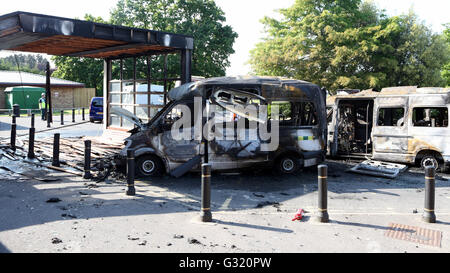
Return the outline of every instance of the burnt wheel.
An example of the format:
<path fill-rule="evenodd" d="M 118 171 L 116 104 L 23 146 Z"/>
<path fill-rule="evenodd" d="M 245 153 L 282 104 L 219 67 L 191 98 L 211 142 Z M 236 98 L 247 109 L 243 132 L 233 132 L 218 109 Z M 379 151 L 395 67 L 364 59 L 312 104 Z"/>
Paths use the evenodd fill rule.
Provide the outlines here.
<path fill-rule="evenodd" d="M 439 161 L 434 155 L 428 154 L 421 159 L 421 163 L 420 164 L 423 169 L 424 169 L 429 166 L 434 167 L 437 171 L 440 167 Z"/>
<path fill-rule="evenodd" d="M 164 170 L 162 161 L 156 156 L 152 155 L 145 155 L 138 158 L 137 157 L 136 166 L 136 172 L 137 176 L 142 177 L 153 177 L 160 176 L 163 174 Z"/>
<path fill-rule="evenodd" d="M 296 172 L 300 170 L 301 166 L 301 159 L 293 155 L 284 155 L 279 158 L 276 163 L 276 169 L 278 173 L 285 174 L 291 174 Z"/>

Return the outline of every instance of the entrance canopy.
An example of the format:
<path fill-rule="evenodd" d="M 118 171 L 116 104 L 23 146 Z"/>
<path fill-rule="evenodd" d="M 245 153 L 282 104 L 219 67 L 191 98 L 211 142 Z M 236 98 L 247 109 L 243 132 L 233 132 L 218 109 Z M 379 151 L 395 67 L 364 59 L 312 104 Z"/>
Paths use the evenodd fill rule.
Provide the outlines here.
<path fill-rule="evenodd" d="M 124 119 L 111 114 L 111 107 L 116 107 L 128 110 L 143 120 L 150 120 L 167 102 L 167 92 L 178 83 L 182 84 L 191 82 L 192 53 L 194 45 L 194 39 L 190 36 L 150 30 L 111 25 L 72 19 L 23 12 L 20 11 L 0 16 L 0 50 L 7 50 L 38 53 L 45 53 L 50 55 L 76 57 L 99 58 L 104 60 L 104 84 L 103 89 L 104 101 L 105 128 L 122 129 L 132 127 Z M 47 94 L 51 111 L 51 101 L 50 84 L 47 83 Z M 49 82 L 51 77 L 48 71 L 47 76 Z"/>
<path fill-rule="evenodd" d="M 131 56 L 173 52 L 181 50 L 193 50 L 193 38 L 189 36 L 142 29 L 111 25 L 44 15 L 23 12 L 20 11 L 0 16 L 0 50 L 8 50 L 38 53 L 44 53 L 52 55 L 110 59 Z"/>

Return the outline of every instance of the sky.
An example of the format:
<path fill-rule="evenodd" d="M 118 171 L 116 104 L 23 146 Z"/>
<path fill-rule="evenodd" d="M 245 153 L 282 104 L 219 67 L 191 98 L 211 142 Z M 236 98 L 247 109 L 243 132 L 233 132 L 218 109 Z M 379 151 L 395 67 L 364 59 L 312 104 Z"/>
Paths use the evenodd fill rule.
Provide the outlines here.
<path fill-rule="evenodd" d="M 230 57 L 231 67 L 228 68 L 227 75 L 243 75 L 250 73 L 250 67 L 247 63 L 249 56 L 249 52 L 264 36 L 264 29 L 260 21 L 264 16 L 275 17 L 278 15 L 276 9 L 287 8 L 293 4 L 296 0 L 216 0 L 216 4 L 224 11 L 227 19 L 226 24 L 231 25 L 234 30 L 239 36 L 234 45 L 235 53 Z M 33 0 L 16 0 L 12 1 L 2 1 L 0 15 L 16 11 L 24 11 L 71 18 L 83 18 L 86 13 L 92 14 L 96 17 L 100 16 L 105 19 L 109 19 L 110 15 L 110 11 L 116 4 L 118 0 L 88 0 L 66 1 L 42 0 L 37 1 Z M 392 16 L 407 13 L 412 8 L 422 21 L 435 32 L 442 32 L 444 23 L 450 23 L 450 0 L 374 0 L 378 7 L 386 10 L 387 14 Z M 0 57 L 12 54 L 9 52 L 0 52 Z"/>

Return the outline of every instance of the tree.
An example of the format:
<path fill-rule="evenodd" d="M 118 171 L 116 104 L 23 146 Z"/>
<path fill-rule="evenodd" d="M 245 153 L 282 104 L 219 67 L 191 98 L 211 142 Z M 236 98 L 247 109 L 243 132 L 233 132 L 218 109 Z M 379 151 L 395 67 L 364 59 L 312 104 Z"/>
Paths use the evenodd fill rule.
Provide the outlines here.
<path fill-rule="evenodd" d="M 38 74 L 45 74 L 45 68 L 48 61 L 41 55 L 15 54 L 0 59 L 0 70 L 18 71 L 18 70 L 31 73 Z"/>
<path fill-rule="evenodd" d="M 84 83 L 87 88 L 96 88 L 96 96 L 102 96 L 103 84 L 103 61 L 101 60 L 89 58 L 65 57 L 66 56 L 53 56 L 52 59 L 54 62 L 57 69 L 53 74 L 53 76 L 73 81 L 80 82 Z M 91 15 L 87 14 L 84 19 L 90 21 L 101 23 L 107 23 L 100 17 L 95 18 Z"/>
<path fill-rule="evenodd" d="M 195 46 L 193 57 L 192 74 L 195 75 L 209 77 L 225 75 L 226 69 L 230 64 L 228 59 L 230 55 L 234 53 L 233 46 L 234 42 L 238 35 L 234 32 L 230 26 L 224 25 L 226 19 L 223 11 L 217 6 L 213 0 L 119 0 L 116 7 L 111 11 L 111 23 L 125 26 L 143 28 L 193 36 Z M 177 62 L 174 57 L 169 60 L 170 75 L 174 73 L 173 67 L 175 67 Z"/>
<path fill-rule="evenodd" d="M 315 0 L 298 0 L 289 8 L 280 10 L 283 19 L 279 20 L 265 17 L 262 21 L 266 28 L 268 36 L 252 50 L 250 63 L 256 74 L 284 76 L 310 81 L 332 90 L 343 88 L 360 89 L 402 85 L 442 85 L 442 80 L 437 73 L 442 65 L 442 61 L 448 57 L 438 36 L 431 33 L 413 14 L 389 18 L 371 2 L 363 2 L 359 0 L 341 0 L 337 1 Z"/>
<path fill-rule="evenodd" d="M 441 74 L 441 69 L 450 59 L 449 50 L 442 35 L 434 34 L 431 30 L 418 20 L 417 16 L 412 11 L 408 14 L 389 19 L 393 24 L 397 24 L 399 30 L 392 35 L 390 39 L 390 45 L 395 48 L 394 56 L 399 65 L 396 68 L 389 71 L 391 75 L 391 85 L 405 86 L 409 85 L 426 87 L 435 86 L 445 86 L 445 82 Z"/>
<path fill-rule="evenodd" d="M 450 60 L 449 62 L 445 64 L 442 70 L 442 77 L 444 78 L 447 87 L 450 87 Z M 443 38 L 446 42 L 448 50 L 450 51 L 450 23 L 448 24 L 446 24 L 446 29 L 445 29 L 443 34 Z"/>

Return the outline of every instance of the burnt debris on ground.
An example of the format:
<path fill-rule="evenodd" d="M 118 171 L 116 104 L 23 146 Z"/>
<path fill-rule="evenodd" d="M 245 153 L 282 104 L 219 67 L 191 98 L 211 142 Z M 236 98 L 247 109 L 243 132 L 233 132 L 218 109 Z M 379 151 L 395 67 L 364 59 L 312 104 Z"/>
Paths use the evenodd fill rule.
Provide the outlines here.
<path fill-rule="evenodd" d="M 43 138 L 34 141 L 34 152 L 35 156 L 32 160 L 28 158 L 28 139 L 17 139 L 14 151 L 6 141 L 0 141 L 0 168 L 19 176 L 23 176 L 26 178 L 39 180 L 45 182 L 55 181 L 54 178 L 46 177 L 48 171 L 44 171 L 43 168 L 56 171 L 65 172 L 77 175 L 82 176 L 84 171 L 84 155 L 85 151 L 84 140 L 91 140 L 92 144 L 91 151 L 91 167 L 92 179 L 96 182 L 101 182 L 111 176 L 117 179 L 125 179 L 125 176 L 115 163 L 115 159 L 124 145 L 120 143 L 107 143 L 101 138 L 73 137 L 69 138 L 60 139 L 59 167 L 52 166 L 53 156 L 53 138 Z"/>

